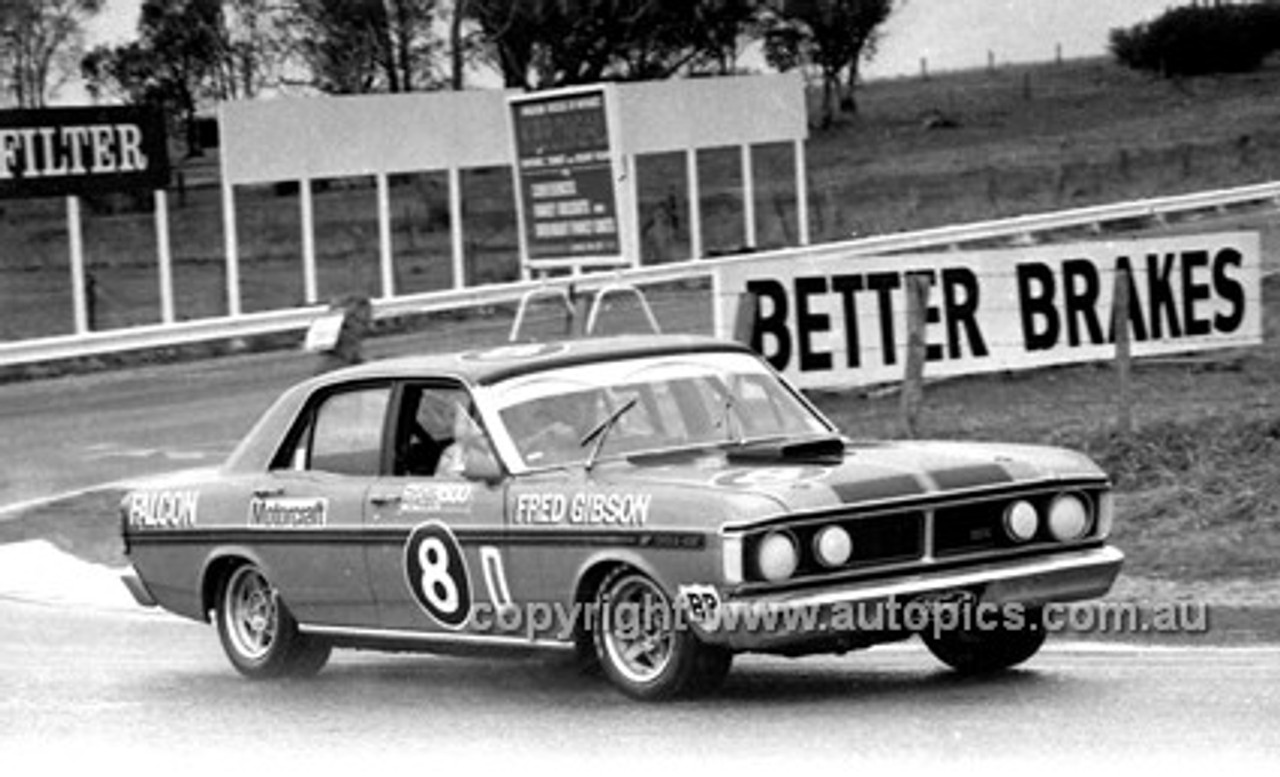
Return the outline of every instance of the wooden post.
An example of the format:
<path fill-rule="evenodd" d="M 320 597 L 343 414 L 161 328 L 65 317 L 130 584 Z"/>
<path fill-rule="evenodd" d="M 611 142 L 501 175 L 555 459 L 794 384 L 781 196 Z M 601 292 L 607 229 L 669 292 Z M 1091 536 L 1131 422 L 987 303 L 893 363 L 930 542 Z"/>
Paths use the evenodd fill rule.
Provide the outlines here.
<path fill-rule="evenodd" d="M 925 333 L 927 308 L 930 291 L 930 280 L 925 274 L 908 274 L 906 285 L 906 316 L 907 332 L 905 372 L 900 398 L 900 413 L 905 436 L 915 439 L 919 430 L 919 415 L 923 397 L 923 376 L 926 353 Z"/>
<path fill-rule="evenodd" d="M 1132 405 L 1131 372 L 1132 362 L 1129 312 L 1131 280 L 1127 268 L 1117 268 L 1114 279 L 1112 328 L 1115 334 L 1115 345 L 1118 382 L 1118 395 L 1117 430 L 1123 437 L 1132 433 Z"/>

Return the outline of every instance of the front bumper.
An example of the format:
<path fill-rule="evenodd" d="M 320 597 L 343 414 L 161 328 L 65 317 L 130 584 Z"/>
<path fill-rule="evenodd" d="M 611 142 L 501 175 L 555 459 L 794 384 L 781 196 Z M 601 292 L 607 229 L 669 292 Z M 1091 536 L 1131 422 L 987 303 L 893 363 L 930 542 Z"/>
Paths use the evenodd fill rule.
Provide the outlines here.
<path fill-rule="evenodd" d="M 134 568 L 130 565 L 121 575 L 121 581 L 139 605 L 150 608 L 158 605 L 156 600 Z"/>
<path fill-rule="evenodd" d="M 721 607 L 743 613 L 750 610 L 756 617 L 721 618 L 719 623 L 700 634 L 705 641 L 744 651 L 786 650 L 810 642 L 830 642 L 855 636 L 868 643 L 876 641 L 874 633 L 856 633 L 857 624 L 877 622 L 872 615 L 877 607 L 886 608 L 920 598 L 943 597 L 962 591 L 975 596 L 975 602 L 999 606 L 1012 603 L 1028 606 L 1101 597 L 1110 589 L 1122 565 L 1124 554 L 1117 548 L 1106 546 L 1039 558 L 998 561 L 942 572 L 921 571 L 885 580 L 783 594 L 726 598 Z"/>

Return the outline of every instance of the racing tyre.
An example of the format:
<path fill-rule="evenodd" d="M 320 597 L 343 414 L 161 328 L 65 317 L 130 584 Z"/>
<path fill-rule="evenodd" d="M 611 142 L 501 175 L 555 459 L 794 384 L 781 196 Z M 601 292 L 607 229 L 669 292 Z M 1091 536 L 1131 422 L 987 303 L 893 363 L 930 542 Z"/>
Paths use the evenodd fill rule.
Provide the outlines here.
<path fill-rule="evenodd" d="M 323 668 L 330 655 L 330 644 L 300 633 L 294 619 L 275 588 L 255 564 L 245 563 L 235 568 L 227 577 L 218 593 L 216 617 L 219 635 L 223 648 L 234 668 L 249 679 L 270 679 L 289 676 L 298 677 L 313 676 Z"/>
<path fill-rule="evenodd" d="M 938 632 L 931 629 L 921 633 L 923 640 L 934 656 L 958 672 L 971 675 L 993 673 L 1015 666 L 1031 658 L 1043 646 L 1047 633 L 1039 627 L 1039 610 L 1028 610 L 1025 628 L 1000 628 L 987 630 L 955 629 Z"/>
<path fill-rule="evenodd" d="M 732 655 L 729 651 L 703 644 L 691 630 L 678 628 L 670 599 L 658 584 L 642 573 L 623 567 L 609 574 L 600 585 L 596 600 L 601 616 L 593 633 L 599 665 L 610 681 L 628 695 L 641 700 L 663 700 L 681 696 L 694 696 L 711 692 L 722 683 L 730 667 Z"/>

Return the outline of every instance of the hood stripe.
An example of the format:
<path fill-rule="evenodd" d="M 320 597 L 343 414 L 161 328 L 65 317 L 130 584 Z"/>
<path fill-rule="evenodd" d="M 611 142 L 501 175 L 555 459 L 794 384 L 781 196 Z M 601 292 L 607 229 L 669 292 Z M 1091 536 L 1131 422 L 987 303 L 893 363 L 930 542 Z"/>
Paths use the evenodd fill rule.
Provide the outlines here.
<path fill-rule="evenodd" d="M 977 464 L 947 469 L 930 471 L 929 475 L 941 490 L 954 490 L 1010 483 L 1015 482 L 1014 478 L 1001 466 L 997 464 Z"/>
<path fill-rule="evenodd" d="M 916 477 L 909 475 L 896 475 L 872 480 L 844 482 L 829 485 L 844 504 L 849 504 L 925 495 L 927 491 Z"/>

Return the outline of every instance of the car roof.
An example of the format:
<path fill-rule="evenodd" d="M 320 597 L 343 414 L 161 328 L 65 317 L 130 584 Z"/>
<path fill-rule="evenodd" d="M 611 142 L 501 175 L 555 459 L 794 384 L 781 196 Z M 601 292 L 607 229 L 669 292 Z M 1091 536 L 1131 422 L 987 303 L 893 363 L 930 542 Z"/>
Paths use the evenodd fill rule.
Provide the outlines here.
<path fill-rule="evenodd" d="M 490 385 L 509 378 L 561 367 L 639 357 L 727 351 L 753 353 L 741 343 L 696 335 L 663 335 L 645 334 L 510 344 L 493 348 L 439 353 L 425 353 L 375 361 L 326 374 L 324 383 L 377 378 L 455 377 L 474 385 Z"/>

